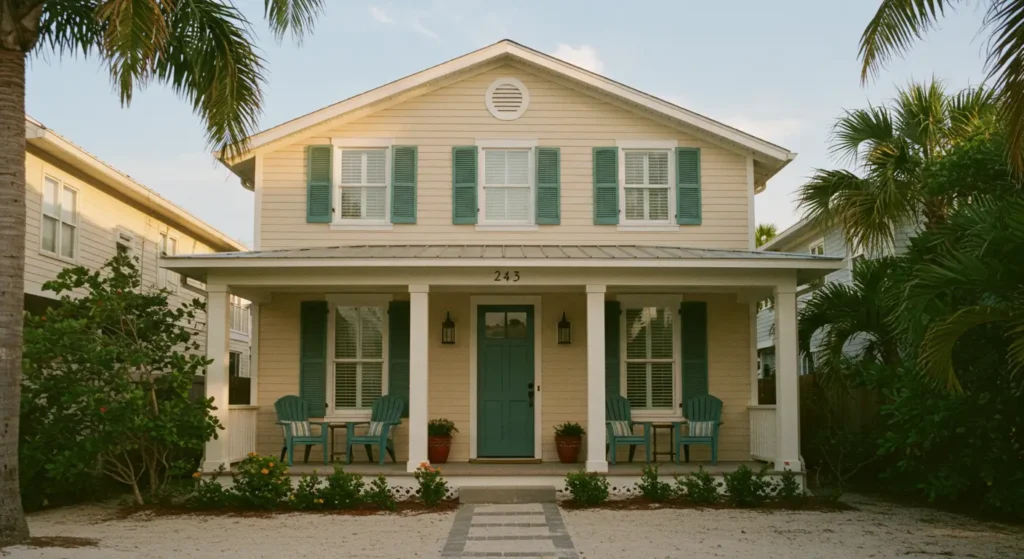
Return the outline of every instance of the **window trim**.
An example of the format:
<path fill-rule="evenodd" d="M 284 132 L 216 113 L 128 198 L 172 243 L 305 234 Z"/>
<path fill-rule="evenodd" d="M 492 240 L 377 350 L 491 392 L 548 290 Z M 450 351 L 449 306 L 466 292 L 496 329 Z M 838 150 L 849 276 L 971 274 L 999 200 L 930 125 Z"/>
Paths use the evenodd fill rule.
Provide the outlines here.
<path fill-rule="evenodd" d="M 681 374 L 682 353 L 681 322 L 679 310 L 684 298 L 680 295 L 645 295 L 620 295 L 615 298 L 621 303 L 621 311 L 619 320 L 620 342 L 620 395 L 628 399 L 627 372 L 626 366 L 627 360 L 626 310 L 631 308 L 656 307 L 675 309 L 673 316 L 673 333 L 672 337 L 673 349 L 672 380 L 673 384 L 673 399 L 671 409 L 632 409 L 633 417 L 640 420 L 675 419 L 682 417 L 683 411 L 681 407 L 682 397 Z"/>
<path fill-rule="evenodd" d="M 387 229 L 391 227 L 391 183 L 393 148 L 393 139 L 355 139 L 333 138 L 332 143 L 332 220 L 330 224 L 330 229 L 343 230 L 374 230 Z M 380 219 L 365 219 L 341 218 L 342 160 L 342 153 L 347 150 L 359 151 L 384 149 L 385 157 L 385 175 L 383 188 L 385 193 L 384 216 Z"/>
<path fill-rule="evenodd" d="M 335 344 L 336 306 L 365 307 L 380 307 L 383 312 L 382 337 L 382 379 L 381 396 L 388 395 L 389 369 L 389 304 L 394 298 L 390 295 L 379 295 L 363 294 L 359 295 L 343 294 L 329 294 L 325 297 L 328 304 L 328 336 L 326 381 L 327 407 L 325 419 L 330 420 L 369 420 L 372 414 L 372 409 L 361 409 L 335 408 Z"/>
<path fill-rule="evenodd" d="M 480 208 L 478 215 L 477 230 L 486 230 L 494 228 L 515 228 L 511 230 L 531 230 L 538 227 L 536 223 L 536 155 L 535 151 L 536 141 L 532 140 L 502 140 L 482 141 L 478 140 L 477 146 L 479 150 L 477 170 L 478 175 L 477 180 L 478 208 Z M 528 187 L 510 187 L 528 189 L 527 221 L 493 220 L 487 220 L 486 190 L 488 188 L 485 183 L 486 171 L 486 150 L 505 151 L 525 151 L 527 155 L 527 169 Z"/>
<path fill-rule="evenodd" d="M 181 280 L 181 275 L 159 266 L 159 261 L 166 256 L 175 256 L 179 254 L 178 250 L 180 241 L 180 238 L 168 229 L 158 233 L 158 240 L 156 250 L 158 261 L 158 289 L 166 289 L 173 293 L 177 292 L 177 285 Z M 169 255 L 165 252 L 164 247 L 165 239 L 174 241 L 174 255 Z M 172 281 L 172 274 L 177 274 L 178 281 Z"/>
<path fill-rule="evenodd" d="M 808 250 L 809 255 L 825 256 L 825 240 L 823 237 L 813 241 L 809 243 Z M 814 248 L 821 246 L 821 254 L 814 254 Z"/>
<path fill-rule="evenodd" d="M 40 189 L 39 248 L 40 254 L 66 262 L 75 264 L 79 254 L 80 226 L 81 192 L 79 188 L 67 184 L 62 180 L 48 173 L 44 173 Z M 43 237 L 46 217 L 55 218 L 45 213 L 45 191 L 47 178 L 54 181 L 58 184 L 57 217 L 57 230 L 55 234 L 55 251 L 48 251 L 43 244 Z M 65 188 L 74 192 L 76 203 L 74 214 L 74 222 L 73 257 L 65 257 L 60 253 L 61 241 L 60 237 L 63 223 L 62 195 Z"/>
<path fill-rule="evenodd" d="M 242 370 L 241 369 L 242 351 L 229 350 L 229 365 L 228 369 L 229 377 L 246 378 L 241 375 Z M 236 363 L 237 363 L 238 375 L 231 375 L 231 356 L 237 356 Z"/>
<path fill-rule="evenodd" d="M 618 153 L 618 200 L 620 211 L 619 230 L 624 231 L 678 230 L 679 226 L 676 222 L 676 198 L 677 194 L 676 175 L 676 165 L 674 159 L 674 149 L 677 145 L 677 141 L 645 141 L 617 141 Z M 667 204 L 668 210 L 666 219 L 657 221 L 645 220 L 631 220 L 627 218 L 626 203 L 626 168 L 625 161 L 627 152 L 659 152 L 666 152 L 668 161 L 667 191 Z"/>

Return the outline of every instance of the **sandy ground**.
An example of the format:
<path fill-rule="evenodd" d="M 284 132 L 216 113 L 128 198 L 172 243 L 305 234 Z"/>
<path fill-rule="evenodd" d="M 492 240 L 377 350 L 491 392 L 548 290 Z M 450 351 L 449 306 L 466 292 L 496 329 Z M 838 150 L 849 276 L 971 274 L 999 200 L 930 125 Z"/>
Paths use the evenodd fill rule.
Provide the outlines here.
<path fill-rule="evenodd" d="M 769 557 L 841 559 L 852 558 L 929 557 L 1024 558 L 1024 527 L 977 522 L 963 517 L 927 509 L 912 508 L 855 497 L 846 499 L 859 510 L 839 512 L 787 512 L 664 510 L 644 511 L 562 511 L 566 526 L 583 559 L 724 557 L 735 558 L 762 558 Z"/>

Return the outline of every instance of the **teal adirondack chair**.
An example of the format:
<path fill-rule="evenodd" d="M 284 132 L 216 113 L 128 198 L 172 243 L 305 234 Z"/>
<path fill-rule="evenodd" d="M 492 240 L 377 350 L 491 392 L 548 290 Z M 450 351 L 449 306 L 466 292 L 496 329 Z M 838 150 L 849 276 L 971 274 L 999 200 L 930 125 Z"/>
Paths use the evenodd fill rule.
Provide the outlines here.
<path fill-rule="evenodd" d="M 606 397 L 606 421 L 608 445 L 611 465 L 616 463 L 616 447 L 620 444 L 630 444 L 629 461 L 633 461 L 636 445 L 640 444 L 644 445 L 646 454 L 646 462 L 651 463 L 651 452 L 650 423 L 631 421 L 631 408 L 628 399 L 620 395 L 615 395 Z M 633 428 L 638 424 L 643 426 L 642 435 L 636 435 Z"/>
<path fill-rule="evenodd" d="M 346 453 L 347 463 L 352 463 L 352 446 L 358 444 L 363 444 L 366 450 L 369 461 L 373 462 L 372 446 L 377 444 L 379 452 L 379 465 L 385 464 L 384 453 L 385 449 L 395 463 L 396 461 L 392 436 L 394 430 L 401 422 L 401 416 L 405 403 L 401 398 L 390 396 L 383 396 L 373 402 L 370 422 L 347 422 Z M 356 435 L 356 427 L 362 425 L 368 425 L 367 433 Z"/>
<path fill-rule="evenodd" d="M 722 401 L 716 397 L 709 395 L 691 397 L 685 404 L 686 427 L 687 433 L 683 434 L 683 424 L 675 424 L 675 443 L 677 449 L 684 448 L 685 460 L 689 463 L 689 444 L 709 444 L 711 449 L 711 464 L 717 464 L 717 457 L 719 428 L 721 424 Z M 677 450 L 675 458 L 677 465 L 679 462 L 680 454 Z"/>
<path fill-rule="evenodd" d="M 289 467 L 293 465 L 294 451 L 296 445 L 305 444 L 304 463 L 308 463 L 310 452 L 313 446 L 322 445 L 325 465 L 329 460 L 329 430 L 326 423 L 316 422 L 311 422 L 307 403 L 298 396 L 290 395 L 279 398 L 274 404 L 277 415 L 277 424 L 282 426 L 285 443 L 281 455 L 281 461 L 285 459 L 286 452 Z M 312 426 L 319 426 L 320 435 L 313 435 Z"/>

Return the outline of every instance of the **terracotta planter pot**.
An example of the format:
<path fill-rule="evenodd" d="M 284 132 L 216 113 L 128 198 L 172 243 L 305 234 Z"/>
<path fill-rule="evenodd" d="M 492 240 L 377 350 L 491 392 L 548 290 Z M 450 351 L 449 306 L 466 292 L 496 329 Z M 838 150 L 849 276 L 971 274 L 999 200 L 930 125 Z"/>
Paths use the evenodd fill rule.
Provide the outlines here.
<path fill-rule="evenodd" d="M 556 435 L 555 439 L 557 452 L 561 463 L 576 463 L 580 452 L 582 441 L 582 437 L 574 436 L 560 436 Z"/>
<path fill-rule="evenodd" d="M 441 464 L 446 463 L 450 452 L 452 436 L 428 436 L 428 459 L 431 464 Z"/>

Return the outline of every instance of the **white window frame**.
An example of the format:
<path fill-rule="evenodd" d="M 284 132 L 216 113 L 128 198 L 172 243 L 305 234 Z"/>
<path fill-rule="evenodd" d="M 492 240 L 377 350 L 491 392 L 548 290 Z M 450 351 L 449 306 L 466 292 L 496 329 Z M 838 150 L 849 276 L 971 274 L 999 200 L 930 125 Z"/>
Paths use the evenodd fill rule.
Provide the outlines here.
<path fill-rule="evenodd" d="M 809 244 L 808 253 L 812 255 L 825 256 L 825 238 L 819 238 Z M 816 253 L 814 249 L 820 249 L 820 253 Z"/>
<path fill-rule="evenodd" d="M 391 181 L 394 138 L 332 138 L 332 144 L 334 152 L 332 156 L 332 222 L 330 228 L 334 230 L 392 230 L 393 226 L 390 221 L 391 215 Z M 372 150 L 382 148 L 385 152 L 385 202 L 384 215 L 382 219 L 358 219 L 341 217 L 341 204 L 342 152 L 346 150 Z"/>
<path fill-rule="evenodd" d="M 381 396 L 388 395 L 389 369 L 389 304 L 392 299 L 391 295 L 343 295 L 328 295 L 326 298 L 329 310 L 328 317 L 328 356 L 326 380 L 327 404 L 326 418 L 340 420 L 370 420 L 372 409 L 358 409 L 336 408 L 335 391 L 335 346 L 336 306 L 357 307 L 380 307 L 383 312 L 382 337 L 382 379 Z"/>
<path fill-rule="evenodd" d="M 126 247 L 126 254 L 130 257 L 134 257 L 136 253 L 136 247 L 137 237 L 134 232 L 122 227 L 117 227 L 114 232 L 115 238 L 115 250 L 120 250 L 120 247 Z M 127 237 L 126 242 L 122 242 L 122 236 Z"/>
<path fill-rule="evenodd" d="M 251 315 L 250 306 L 245 304 L 247 301 L 236 295 L 230 295 L 230 299 L 232 316 L 230 331 L 233 333 L 240 334 L 244 336 L 249 336 L 251 328 Z M 235 328 L 237 318 L 241 328 Z"/>
<path fill-rule="evenodd" d="M 513 231 L 526 230 L 526 231 L 539 229 L 536 223 L 536 159 L 535 148 L 539 142 L 535 140 L 477 140 L 476 144 L 478 148 L 478 172 L 477 183 L 479 212 L 477 230 Z M 486 150 L 513 151 L 526 151 L 528 156 L 528 186 L 522 188 L 528 189 L 527 221 L 498 220 L 487 220 L 487 208 L 485 179 L 486 175 Z"/>
<path fill-rule="evenodd" d="M 621 310 L 619 321 L 620 341 L 620 395 L 627 398 L 627 349 L 626 310 L 631 308 L 654 307 L 674 309 L 673 322 L 673 364 L 672 368 L 673 398 L 671 409 L 632 409 L 633 417 L 637 419 L 654 420 L 665 418 L 669 419 L 682 417 L 682 411 L 681 360 L 682 356 L 681 339 L 681 318 L 678 311 L 683 300 L 681 295 L 619 295 L 616 299 L 620 302 Z"/>
<path fill-rule="evenodd" d="M 676 166 L 674 158 L 674 151 L 678 144 L 676 140 L 620 140 L 615 143 L 618 148 L 618 199 L 620 211 L 619 230 L 628 231 L 647 231 L 651 230 L 672 231 L 680 230 L 676 220 Z M 667 201 L 668 207 L 667 220 L 627 220 L 626 205 L 626 173 L 625 164 L 626 152 L 649 152 L 651 151 L 663 151 L 668 153 L 668 182 L 667 186 L 668 194 Z M 648 187 L 632 185 L 631 188 L 648 188 Z"/>
<path fill-rule="evenodd" d="M 81 191 L 77 188 L 67 184 L 62 180 L 48 174 L 44 174 L 40 195 L 39 249 L 39 253 L 70 263 L 76 263 L 79 252 L 80 227 Z M 74 226 L 73 253 L 71 257 L 63 256 L 60 251 L 61 245 L 62 225 L 67 222 L 63 222 L 63 195 L 65 188 L 75 193 L 76 206 L 73 214 L 74 222 L 68 224 Z M 45 213 L 45 192 L 47 179 L 55 181 L 58 186 L 56 205 L 57 209 L 57 216 L 50 216 Z M 43 245 L 43 237 L 46 217 L 57 219 L 57 225 L 55 236 L 55 251 L 49 251 Z"/>
<path fill-rule="evenodd" d="M 168 256 L 175 256 L 179 254 L 179 247 L 180 241 L 179 237 L 168 231 L 159 232 L 157 248 L 157 254 L 158 260 Z M 173 293 L 177 291 L 177 285 L 180 281 L 181 275 L 160 266 L 158 270 L 158 288 L 163 288 Z M 168 254 L 165 249 L 165 244 L 169 241 L 173 241 L 174 247 L 174 254 Z"/>

